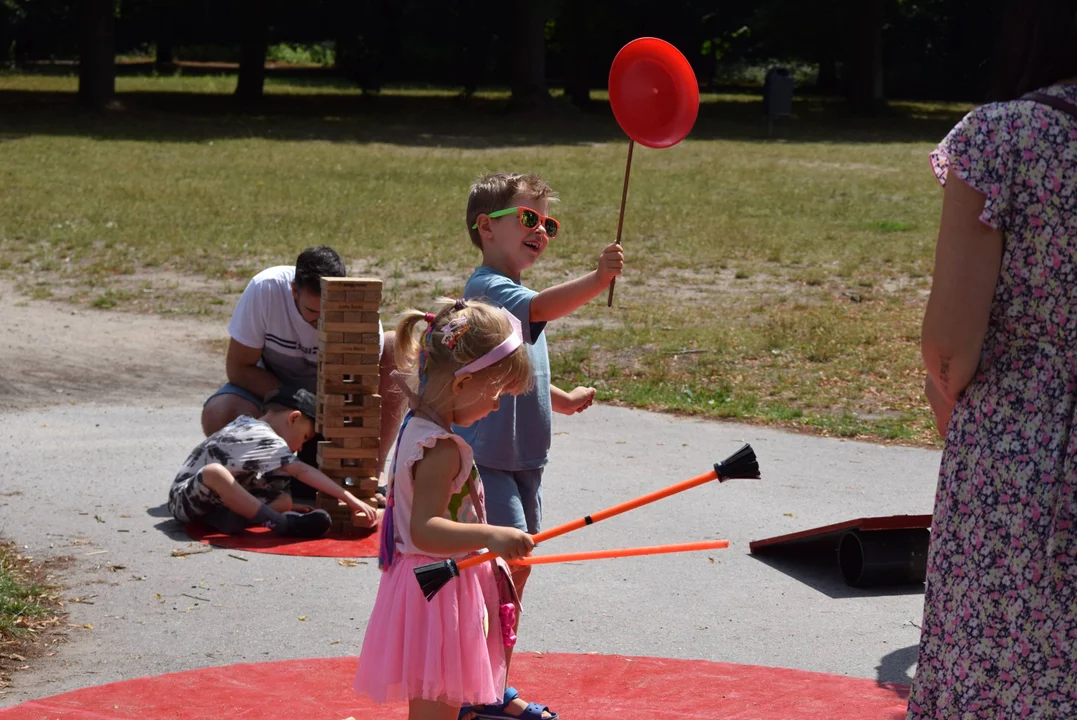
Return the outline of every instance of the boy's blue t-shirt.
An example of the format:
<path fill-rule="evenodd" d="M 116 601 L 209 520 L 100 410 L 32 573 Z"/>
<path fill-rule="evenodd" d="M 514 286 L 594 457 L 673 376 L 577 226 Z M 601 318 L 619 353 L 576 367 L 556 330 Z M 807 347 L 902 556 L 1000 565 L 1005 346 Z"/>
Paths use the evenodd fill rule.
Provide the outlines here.
<path fill-rule="evenodd" d="M 526 395 L 501 397 L 499 409 L 469 427 L 454 426 L 453 430 L 473 447 L 476 464 L 492 468 L 511 471 L 536 469 L 546 465 L 551 439 L 550 367 L 544 330 L 545 322 L 530 323 L 530 303 L 537 293 L 490 267 L 479 266 L 466 283 L 464 294 L 465 299 L 484 300 L 493 305 L 506 308 L 520 320 L 527 350 L 535 379 L 534 389 Z"/>

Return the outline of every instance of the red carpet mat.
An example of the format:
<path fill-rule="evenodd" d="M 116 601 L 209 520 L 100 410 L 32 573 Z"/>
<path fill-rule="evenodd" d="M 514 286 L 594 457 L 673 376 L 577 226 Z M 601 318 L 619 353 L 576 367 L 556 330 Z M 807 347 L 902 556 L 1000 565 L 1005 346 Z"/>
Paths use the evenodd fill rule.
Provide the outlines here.
<path fill-rule="evenodd" d="M 802 671 L 708 662 L 615 656 L 520 653 L 514 657 L 512 684 L 520 688 L 525 700 L 545 702 L 565 720 L 602 720 L 616 717 L 670 720 L 904 720 L 907 686 L 881 686 L 875 681 Z M 0 710 L 2 720 L 89 718 L 97 720 L 217 720 L 242 717 L 263 720 L 325 720 L 366 719 L 405 720 L 407 713 L 405 704 L 378 707 L 355 696 L 350 687 L 356 665 L 356 658 L 335 658 L 232 665 L 138 679 L 70 692 Z"/>
<path fill-rule="evenodd" d="M 189 537 L 200 542 L 222 548 L 260 553 L 313 557 L 358 558 L 377 557 L 380 535 L 376 530 L 366 535 L 346 535 L 333 533 L 321 539 L 288 538 L 274 535 L 267 528 L 251 528 L 232 535 L 225 534 L 207 526 L 191 523 L 184 529 Z"/>

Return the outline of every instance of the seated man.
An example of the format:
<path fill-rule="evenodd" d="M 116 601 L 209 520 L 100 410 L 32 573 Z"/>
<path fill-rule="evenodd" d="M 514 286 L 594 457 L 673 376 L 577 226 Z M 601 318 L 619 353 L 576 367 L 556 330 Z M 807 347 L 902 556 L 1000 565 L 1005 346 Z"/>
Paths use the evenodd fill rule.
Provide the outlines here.
<path fill-rule="evenodd" d="M 240 297 L 228 327 L 230 337 L 225 364 L 227 382 L 205 402 L 201 418 L 203 433 L 209 437 L 242 414 L 257 418 L 263 413 L 263 398 L 282 385 L 296 385 L 314 393 L 317 387 L 318 322 L 321 314 L 320 277 L 346 277 L 344 263 L 337 252 L 326 246 L 307 248 L 298 256 L 295 266 L 275 266 L 262 271 L 252 279 Z M 382 333 L 380 364 L 381 426 L 379 473 L 402 420 L 403 397 L 390 378 L 393 368 L 393 333 Z M 299 458 L 317 468 L 316 449 L 320 436 L 303 445 Z M 313 496 L 303 483 L 293 483 L 293 490 L 306 499 Z"/>

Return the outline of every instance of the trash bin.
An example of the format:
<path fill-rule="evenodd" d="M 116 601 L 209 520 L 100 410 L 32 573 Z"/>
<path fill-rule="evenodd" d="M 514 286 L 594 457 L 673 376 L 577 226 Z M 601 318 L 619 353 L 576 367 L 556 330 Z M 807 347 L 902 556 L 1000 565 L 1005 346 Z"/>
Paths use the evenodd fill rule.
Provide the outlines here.
<path fill-rule="evenodd" d="M 795 81 L 789 70 L 784 67 L 776 67 L 771 69 L 766 73 L 763 91 L 763 109 L 768 121 L 768 136 L 772 134 L 773 124 L 773 118 L 781 116 L 788 116 L 792 115 L 792 109 Z"/>

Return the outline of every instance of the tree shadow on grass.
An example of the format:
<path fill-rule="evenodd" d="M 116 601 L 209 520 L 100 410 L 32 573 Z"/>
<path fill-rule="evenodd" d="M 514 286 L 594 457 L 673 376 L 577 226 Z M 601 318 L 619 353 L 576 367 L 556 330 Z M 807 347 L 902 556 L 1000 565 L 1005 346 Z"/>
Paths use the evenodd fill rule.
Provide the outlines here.
<path fill-rule="evenodd" d="M 527 145 L 580 145 L 628 141 L 605 101 L 594 101 L 587 110 L 578 109 L 560 97 L 541 110 L 514 111 L 506 98 L 484 96 L 464 97 L 420 93 L 305 92 L 301 94 L 268 93 L 257 106 L 245 106 L 228 94 L 147 91 L 118 93 L 114 109 L 95 114 L 79 108 L 74 93 L 0 89 L 0 141 L 29 136 L 86 137 L 104 141 L 195 142 L 234 138 L 253 138 L 288 141 L 324 141 L 348 144 L 383 143 L 419 147 L 481 149 Z M 778 118 L 770 138 L 759 97 L 748 95 L 705 96 L 689 140 L 730 140 L 757 143 L 815 143 L 828 144 L 938 142 L 964 114 L 953 106 L 895 104 L 875 118 L 854 117 L 839 100 L 806 96 L 795 101 L 793 118 Z"/>

